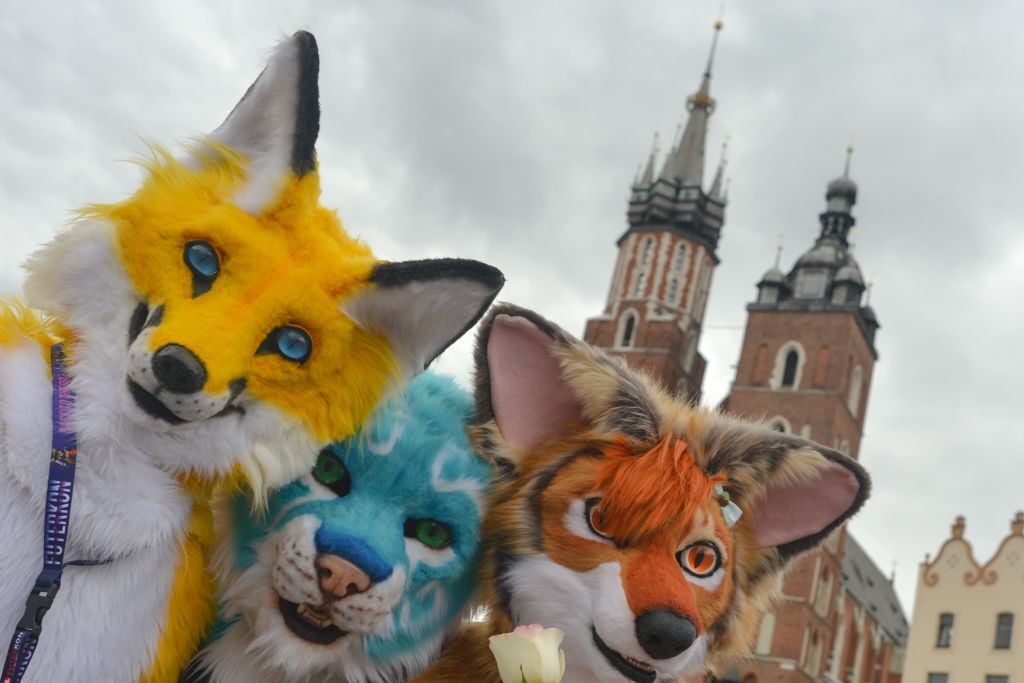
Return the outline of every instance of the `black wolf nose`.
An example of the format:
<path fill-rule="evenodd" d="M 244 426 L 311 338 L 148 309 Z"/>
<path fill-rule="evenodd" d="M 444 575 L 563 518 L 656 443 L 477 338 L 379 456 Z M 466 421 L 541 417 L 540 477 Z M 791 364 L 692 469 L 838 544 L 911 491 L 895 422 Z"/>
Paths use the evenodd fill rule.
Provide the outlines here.
<path fill-rule="evenodd" d="M 152 367 L 155 377 L 160 383 L 162 387 L 173 393 L 182 394 L 194 393 L 204 386 L 207 378 L 205 368 L 202 362 L 195 354 L 185 347 L 177 344 L 167 344 L 159 349 L 154 355 L 152 362 Z"/>
<path fill-rule="evenodd" d="M 657 609 L 645 613 L 636 618 L 636 634 L 639 642 L 645 651 L 655 659 L 668 659 L 681 653 L 691 646 L 696 638 L 696 627 L 690 619 L 677 613 L 664 609 Z"/>

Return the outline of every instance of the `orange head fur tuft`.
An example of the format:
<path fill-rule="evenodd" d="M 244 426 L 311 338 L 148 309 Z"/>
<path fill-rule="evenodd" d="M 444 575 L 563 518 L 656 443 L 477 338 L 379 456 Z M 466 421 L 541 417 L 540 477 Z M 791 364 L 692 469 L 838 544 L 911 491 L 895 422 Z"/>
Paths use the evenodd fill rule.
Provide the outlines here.
<path fill-rule="evenodd" d="M 667 532 L 670 536 L 681 537 L 692 522 L 696 510 L 713 496 L 714 485 L 725 478 L 720 476 L 708 477 L 694 460 L 687 442 L 670 433 L 649 451 L 638 455 L 622 437 L 617 438 L 614 444 L 604 449 L 604 460 L 597 472 L 596 483 L 602 494 L 599 508 L 601 532 L 622 541 L 636 543 Z"/>

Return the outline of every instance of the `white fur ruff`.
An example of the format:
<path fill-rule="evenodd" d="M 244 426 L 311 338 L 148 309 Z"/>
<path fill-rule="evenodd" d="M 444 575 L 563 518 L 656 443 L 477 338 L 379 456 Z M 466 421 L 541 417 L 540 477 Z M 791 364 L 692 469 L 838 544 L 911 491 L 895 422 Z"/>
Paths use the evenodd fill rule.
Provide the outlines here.
<path fill-rule="evenodd" d="M 668 683 L 682 677 L 702 673 L 707 656 L 707 639 L 703 634 L 684 652 L 670 659 L 652 660 L 639 643 L 635 631 L 635 616 L 626 601 L 620 578 L 620 567 L 618 563 L 603 564 L 588 572 L 576 572 L 552 561 L 542 554 L 519 558 L 508 574 L 512 598 L 512 614 L 518 624 L 538 623 L 560 629 L 566 634 L 562 644 L 567 668 L 562 683 L 630 683 L 628 679 L 613 667 L 593 642 L 592 627 L 610 648 L 625 656 L 647 663 L 657 669 L 656 683 Z"/>

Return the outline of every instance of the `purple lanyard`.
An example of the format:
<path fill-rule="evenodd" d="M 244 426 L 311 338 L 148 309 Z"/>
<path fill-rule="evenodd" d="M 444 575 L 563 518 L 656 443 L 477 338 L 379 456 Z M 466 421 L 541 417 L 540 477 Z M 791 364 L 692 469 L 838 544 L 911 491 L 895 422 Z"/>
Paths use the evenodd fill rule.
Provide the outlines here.
<path fill-rule="evenodd" d="M 74 481 L 77 450 L 76 436 L 71 426 L 71 419 L 74 408 L 74 395 L 71 389 L 71 379 L 66 370 L 63 346 L 58 344 L 51 347 L 52 400 L 52 446 L 45 505 L 43 559 L 43 567 L 27 599 L 25 611 L 17 626 L 5 659 L 3 673 L 0 683 L 19 683 L 24 675 L 37 644 L 43 617 L 51 606 L 59 588 L 62 571 L 66 565 L 89 565 L 101 563 L 92 561 L 63 561 L 67 538 Z"/>

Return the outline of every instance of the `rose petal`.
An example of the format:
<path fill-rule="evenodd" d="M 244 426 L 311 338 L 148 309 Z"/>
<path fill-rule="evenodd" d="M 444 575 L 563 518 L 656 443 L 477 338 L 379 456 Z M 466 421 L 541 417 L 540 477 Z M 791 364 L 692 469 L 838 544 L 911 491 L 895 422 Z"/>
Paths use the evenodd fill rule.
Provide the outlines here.
<path fill-rule="evenodd" d="M 524 679 L 532 683 L 536 681 L 540 683 L 541 667 L 541 654 L 529 638 L 521 633 L 514 632 L 490 637 L 489 646 L 495 658 L 502 683 L 521 683 Z"/>

